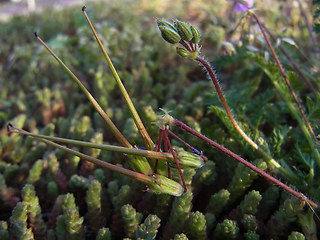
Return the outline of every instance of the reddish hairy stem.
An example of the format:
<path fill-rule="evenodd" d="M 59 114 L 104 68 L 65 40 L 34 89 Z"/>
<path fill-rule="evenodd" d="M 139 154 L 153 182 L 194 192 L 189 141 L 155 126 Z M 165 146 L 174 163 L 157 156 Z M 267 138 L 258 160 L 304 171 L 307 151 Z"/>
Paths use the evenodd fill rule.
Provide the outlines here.
<path fill-rule="evenodd" d="M 267 36 L 263 26 L 262 25 L 260 21 L 256 15 L 253 11 L 250 11 L 250 13 L 256 21 L 270 49 L 278 67 L 282 76 L 284 79 L 288 87 L 290 92 L 293 97 L 296 104 L 308 128 L 311 135 L 313 136 L 314 140 L 316 140 L 316 137 L 310 124 L 308 120 L 305 115 L 301 105 L 298 100 L 296 95 L 288 79 L 274 50 Z"/>
<path fill-rule="evenodd" d="M 304 75 L 298 66 L 293 59 L 285 50 L 280 44 L 278 47 L 292 65 L 301 78 L 303 79 L 310 89 L 315 96 L 317 95 L 317 91 L 314 87 L 310 80 Z M 273 41 L 275 42 L 277 41 L 275 37 L 268 29 L 263 23 L 262 25 L 264 29 L 268 34 Z"/>
<path fill-rule="evenodd" d="M 215 87 L 221 102 L 226 111 L 227 114 L 232 123 L 236 129 L 240 134 L 251 146 L 257 150 L 259 149 L 258 145 L 250 139 L 244 131 L 243 131 L 234 118 L 228 105 L 225 98 L 224 97 L 218 82 L 214 73 L 209 63 L 202 58 L 201 57 L 197 57 L 195 60 L 201 63 L 205 68 L 209 74 L 210 77 Z"/>
<path fill-rule="evenodd" d="M 174 125 L 179 127 L 184 130 L 185 130 L 206 142 L 214 147 L 218 149 L 222 152 L 228 155 L 247 167 L 254 171 L 266 179 L 270 181 L 284 190 L 293 195 L 301 200 L 306 202 L 315 208 L 319 208 L 319 206 L 315 203 L 306 197 L 302 194 L 294 190 L 288 186 L 284 184 L 275 178 L 255 166 L 239 156 L 226 148 L 210 139 L 191 128 L 182 122 L 175 119 L 174 119 L 173 123 Z"/>
<path fill-rule="evenodd" d="M 159 152 L 160 150 L 162 138 L 162 133 L 163 129 L 162 131 L 160 128 L 159 133 L 158 143 L 156 147 L 156 151 Z M 154 174 L 158 173 L 157 172 L 158 164 L 158 159 L 155 160 Z"/>
<path fill-rule="evenodd" d="M 184 189 L 185 193 L 187 190 L 187 189 L 184 179 L 180 166 L 179 162 L 175 154 L 169 139 L 167 133 L 165 129 L 163 132 L 163 133 L 165 141 L 167 144 L 173 157 L 179 173 Z"/>
<path fill-rule="evenodd" d="M 205 156 L 199 151 L 183 140 L 176 135 L 168 129 L 167 128 L 167 132 L 178 141 L 180 142 L 195 153 L 195 154 L 199 155 L 206 163 L 208 160 L 206 156 Z"/>
<path fill-rule="evenodd" d="M 171 179 L 172 179 L 171 170 L 169 165 L 167 162 L 167 166 L 168 178 Z M 169 152 L 168 149 L 168 145 L 166 139 L 164 139 L 164 146 L 165 152 Z M 161 130 L 161 129 L 159 130 L 162 131 L 163 134 L 165 131 L 166 130 Z"/>

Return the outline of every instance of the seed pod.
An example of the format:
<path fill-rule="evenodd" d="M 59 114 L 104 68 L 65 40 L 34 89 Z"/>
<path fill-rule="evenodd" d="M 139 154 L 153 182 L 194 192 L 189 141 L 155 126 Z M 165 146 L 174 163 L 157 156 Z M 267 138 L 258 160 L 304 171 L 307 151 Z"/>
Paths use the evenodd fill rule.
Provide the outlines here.
<path fill-rule="evenodd" d="M 190 27 L 193 37 L 191 40 L 193 44 L 194 43 L 196 44 L 200 42 L 200 36 L 201 38 L 200 32 L 198 28 L 194 26 L 190 26 Z"/>
<path fill-rule="evenodd" d="M 181 56 L 182 57 L 186 58 L 189 57 L 190 53 L 184 48 L 177 47 L 176 50 L 177 54 Z"/>
<path fill-rule="evenodd" d="M 173 29 L 171 27 L 165 26 L 159 26 L 160 32 L 161 30 L 161 34 L 163 38 L 163 39 L 172 44 L 178 43 L 181 39 L 181 38 L 177 32 Z"/>
<path fill-rule="evenodd" d="M 180 21 L 176 21 L 174 24 L 175 28 L 176 28 L 178 33 L 182 39 L 186 41 L 190 41 L 193 37 L 193 35 L 189 25 L 187 23 Z"/>
<path fill-rule="evenodd" d="M 191 169 L 200 168 L 204 165 L 204 161 L 199 155 L 185 151 L 185 150 L 180 149 L 175 153 L 178 158 L 180 166 L 183 169 Z"/>
<path fill-rule="evenodd" d="M 182 186 L 178 183 L 173 180 L 172 180 L 161 175 L 153 175 L 153 179 L 154 177 L 153 183 L 149 183 L 148 186 L 151 192 L 152 192 L 156 194 L 167 194 L 175 196 L 181 196 L 184 190 Z"/>

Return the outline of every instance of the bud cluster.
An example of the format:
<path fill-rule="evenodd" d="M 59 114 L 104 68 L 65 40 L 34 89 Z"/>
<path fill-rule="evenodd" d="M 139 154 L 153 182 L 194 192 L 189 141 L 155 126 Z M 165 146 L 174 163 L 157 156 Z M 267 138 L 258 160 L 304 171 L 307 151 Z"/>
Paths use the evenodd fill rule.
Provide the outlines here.
<path fill-rule="evenodd" d="M 177 47 L 176 50 L 179 55 L 185 58 L 196 59 L 199 53 L 198 48 L 198 44 L 200 41 L 200 32 L 198 28 L 194 26 L 188 24 L 188 23 L 177 20 L 172 24 L 164 19 L 157 19 L 157 23 L 163 39 L 172 44 L 180 43 L 184 47 Z"/>

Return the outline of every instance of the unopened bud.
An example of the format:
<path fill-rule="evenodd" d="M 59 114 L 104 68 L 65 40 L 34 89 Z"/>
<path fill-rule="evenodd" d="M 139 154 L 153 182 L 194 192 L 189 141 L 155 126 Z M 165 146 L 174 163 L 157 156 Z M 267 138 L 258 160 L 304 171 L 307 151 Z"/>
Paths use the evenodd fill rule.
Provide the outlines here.
<path fill-rule="evenodd" d="M 196 59 L 198 55 L 199 52 L 197 51 L 190 52 L 188 51 L 184 48 L 177 47 L 176 50 L 177 54 L 181 56 L 182 57 L 192 59 Z"/>
<path fill-rule="evenodd" d="M 190 26 L 190 27 L 193 37 L 191 40 L 192 42 L 196 44 L 200 42 L 200 36 L 201 38 L 200 32 L 198 28 L 193 26 Z"/>
<path fill-rule="evenodd" d="M 189 51 L 188 52 L 185 48 L 177 47 L 176 50 L 177 54 L 181 56 L 181 57 L 188 58 L 190 54 Z"/>
<path fill-rule="evenodd" d="M 227 51 L 228 55 L 231 55 L 236 53 L 236 50 L 232 43 L 225 41 L 226 42 L 222 42 L 224 43 L 222 44 L 226 51 Z"/>
<path fill-rule="evenodd" d="M 186 23 L 181 21 L 177 21 L 174 23 L 176 30 L 177 28 L 177 31 L 181 38 L 186 41 L 190 41 L 193 37 L 193 35 L 189 25 Z"/>
<path fill-rule="evenodd" d="M 158 27 L 163 26 L 173 28 L 171 29 L 175 30 L 175 27 L 169 22 L 163 19 L 158 19 L 157 22 Z"/>
<path fill-rule="evenodd" d="M 175 196 L 181 196 L 184 191 L 183 187 L 178 183 L 173 180 L 168 178 L 161 175 L 153 175 L 154 180 L 153 183 L 148 184 L 149 188 L 150 191 L 156 194 L 169 194 Z"/>
<path fill-rule="evenodd" d="M 180 35 L 173 29 L 171 27 L 165 26 L 159 26 L 159 28 L 161 32 L 162 37 L 168 42 L 172 44 L 178 43 L 181 39 Z"/>

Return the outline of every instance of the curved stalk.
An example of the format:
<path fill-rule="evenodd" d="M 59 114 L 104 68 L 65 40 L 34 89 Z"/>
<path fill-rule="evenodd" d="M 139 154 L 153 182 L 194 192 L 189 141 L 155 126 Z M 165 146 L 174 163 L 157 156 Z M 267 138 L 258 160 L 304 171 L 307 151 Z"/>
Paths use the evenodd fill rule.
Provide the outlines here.
<path fill-rule="evenodd" d="M 205 68 L 209 75 L 215 87 L 218 94 L 220 100 L 227 114 L 233 125 L 238 132 L 254 149 L 258 151 L 261 155 L 267 162 L 275 167 L 281 172 L 287 176 L 290 180 L 297 181 L 296 176 L 283 167 L 260 147 L 243 131 L 233 116 L 224 96 L 221 89 L 216 77 L 209 63 L 202 58 L 198 56 L 195 60 L 202 64 Z"/>

